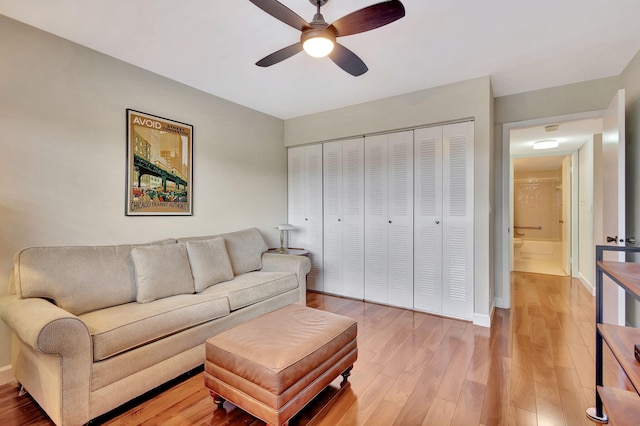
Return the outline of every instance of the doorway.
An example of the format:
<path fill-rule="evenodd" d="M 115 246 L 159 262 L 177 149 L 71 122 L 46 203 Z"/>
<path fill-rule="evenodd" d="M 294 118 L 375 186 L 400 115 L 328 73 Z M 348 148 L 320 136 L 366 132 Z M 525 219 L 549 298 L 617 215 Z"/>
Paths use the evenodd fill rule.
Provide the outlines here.
<path fill-rule="evenodd" d="M 572 185 L 571 181 L 572 155 L 546 155 L 533 157 L 517 157 L 512 159 L 513 167 L 513 189 L 512 196 L 513 224 L 512 252 L 513 266 L 511 270 L 563 276 L 571 275 L 572 261 L 571 250 L 572 246 L 571 235 Z"/>
<path fill-rule="evenodd" d="M 509 309 L 511 305 L 510 290 L 511 275 L 513 270 L 513 240 L 514 234 L 513 223 L 513 158 L 556 156 L 571 156 L 573 172 L 571 176 L 571 234 L 569 256 L 572 263 L 571 276 L 578 279 L 593 293 L 594 271 L 593 251 L 595 218 L 594 214 L 601 205 L 602 199 L 596 199 L 595 184 L 602 179 L 595 177 L 594 160 L 599 145 L 601 151 L 602 111 L 591 112 L 503 124 L 503 158 L 507 161 L 502 161 L 503 191 L 502 202 L 503 222 L 506 226 L 501 243 L 502 263 L 500 292 L 496 291 L 496 307 Z M 542 151 L 532 149 L 537 140 L 557 138 L 558 147 Z"/>

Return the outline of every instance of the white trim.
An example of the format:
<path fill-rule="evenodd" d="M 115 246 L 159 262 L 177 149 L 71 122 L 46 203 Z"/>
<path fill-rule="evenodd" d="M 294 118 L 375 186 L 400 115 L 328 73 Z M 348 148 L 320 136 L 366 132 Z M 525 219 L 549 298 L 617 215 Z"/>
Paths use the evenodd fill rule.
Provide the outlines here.
<path fill-rule="evenodd" d="M 579 273 L 579 277 L 578 278 L 583 285 L 592 296 L 595 296 L 595 286 L 591 283 L 589 281 L 582 273 Z"/>
<path fill-rule="evenodd" d="M 492 307 L 491 312 L 491 314 L 489 315 L 473 313 L 473 324 L 479 326 L 490 328 L 491 326 L 491 319 L 493 315 L 494 310 Z"/>
<path fill-rule="evenodd" d="M 505 309 L 509 309 L 510 307 L 510 305 L 505 305 L 502 297 L 496 297 L 494 301 L 495 306 L 496 308 Z"/>
<path fill-rule="evenodd" d="M 12 368 L 11 364 L 6 366 L 0 367 L 0 385 L 3 385 L 14 381 L 15 379 L 13 375 Z"/>

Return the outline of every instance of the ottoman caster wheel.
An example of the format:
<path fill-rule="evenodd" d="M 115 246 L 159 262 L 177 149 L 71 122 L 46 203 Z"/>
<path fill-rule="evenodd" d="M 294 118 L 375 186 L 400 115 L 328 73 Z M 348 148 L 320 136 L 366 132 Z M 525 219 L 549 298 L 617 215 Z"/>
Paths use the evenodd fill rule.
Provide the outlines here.
<path fill-rule="evenodd" d="M 222 409 L 225 401 L 226 400 L 219 395 L 213 392 L 210 392 L 211 395 L 215 404 L 216 404 L 219 409 Z"/>

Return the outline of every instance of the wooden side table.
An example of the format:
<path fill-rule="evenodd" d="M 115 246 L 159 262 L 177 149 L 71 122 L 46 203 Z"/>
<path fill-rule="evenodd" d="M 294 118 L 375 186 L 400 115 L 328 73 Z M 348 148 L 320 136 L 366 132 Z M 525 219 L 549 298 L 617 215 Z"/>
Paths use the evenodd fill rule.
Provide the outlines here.
<path fill-rule="evenodd" d="M 300 256 L 304 256 L 309 257 L 309 250 L 304 249 L 300 248 L 294 248 L 284 249 L 284 252 L 281 252 L 279 248 L 273 248 L 268 250 L 268 253 L 280 254 L 289 255 Z"/>

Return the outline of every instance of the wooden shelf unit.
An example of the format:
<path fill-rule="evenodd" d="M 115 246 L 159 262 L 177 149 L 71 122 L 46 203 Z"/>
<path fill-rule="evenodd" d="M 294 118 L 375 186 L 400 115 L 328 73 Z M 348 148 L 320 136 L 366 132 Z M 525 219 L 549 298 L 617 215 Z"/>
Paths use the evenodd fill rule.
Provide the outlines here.
<path fill-rule="evenodd" d="M 616 426 L 637 426 L 640 413 L 640 399 L 637 393 L 627 391 L 615 388 L 598 386 L 597 391 L 606 407 L 609 414 L 609 423 Z"/>
<path fill-rule="evenodd" d="M 640 263 L 612 261 L 603 260 L 604 252 L 609 251 L 631 253 L 640 253 L 640 247 L 596 246 L 596 407 L 588 410 L 587 415 L 592 421 L 617 425 L 636 425 L 640 416 L 640 363 L 634 358 L 634 344 L 640 344 L 640 329 L 603 323 L 603 277 L 606 276 L 632 296 L 640 301 Z M 631 384 L 634 391 L 624 390 L 603 386 L 603 343 L 606 343 Z M 605 406 L 607 414 L 603 413 Z"/>

